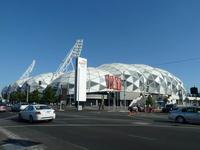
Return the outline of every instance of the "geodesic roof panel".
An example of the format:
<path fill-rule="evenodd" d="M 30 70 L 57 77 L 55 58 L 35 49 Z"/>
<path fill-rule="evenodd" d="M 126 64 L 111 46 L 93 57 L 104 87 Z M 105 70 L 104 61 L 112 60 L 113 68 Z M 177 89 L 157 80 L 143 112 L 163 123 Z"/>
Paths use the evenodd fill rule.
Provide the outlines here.
<path fill-rule="evenodd" d="M 33 77 L 32 77 L 23 84 L 22 89 L 26 90 L 28 84 L 30 87 L 30 92 L 31 92 L 37 89 L 45 89 L 51 82 L 53 77 L 53 73 L 48 73 L 44 74 L 41 74 L 37 76 Z"/>
<path fill-rule="evenodd" d="M 87 92 L 93 92 L 106 91 L 107 88 L 106 87 L 105 75 L 111 74 L 109 72 L 101 70 L 94 68 L 89 67 L 88 69 L 87 67 Z M 50 86 L 54 86 L 55 89 L 57 85 L 57 88 L 59 88 L 59 83 L 61 83 L 65 85 L 69 84 L 67 83 L 74 84 L 74 73 L 67 73 L 61 76 L 57 79 L 53 81 L 50 85 Z M 74 92 L 74 88 L 73 89 L 69 89 Z M 65 82 L 62 81 L 65 80 Z"/>
<path fill-rule="evenodd" d="M 105 64 L 97 68 L 103 70 L 110 72 L 110 73 L 115 75 L 115 72 L 110 68 L 115 68 L 115 70 L 121 70 L 121 78 L 133 84 L 132 89 L 134 91 L 144 92 L 147 91 L 150 93 L 166 94 L 173 95 L 177 95 L 177 91 L 181 90 L 185 92 L 185 89 L 181 80 L 170 73 L 169 72 L 159 68 L 154 68 L 150 66 L 141 64 L 129 64 L 131 65 L 125 64 L 116 63 L 112 64 Z M 132 78 L 132 80 L 130 80 L 130 75 Z M 137 86 L 139 83 L 139 87 Z M 129 88 L 127 88 L 128 92 Z"/>
<path fill-rule="evenodd" d="M 113 75 L 121 78 L 122 82 L 122 90 L 124 90 L 124 83 L 126 83 L 125 90 L 129 92 L 138 92 L 142 93 L 144 92 L 161 94 L 172 95 L 177 95 L 180 90 L 185 94 L 185 89 L 181 80 L 167 71 L 159 68 L 155 68 L 147 65 L 137 64 L 130 64 L 115 63 L 111 64 L 105 64 L 100 66 L 96 68 L 87 68 L 87 92 L 97 92 L 110 90 L 106 88 L 106 84 L 105 75 Z M 69 85 L 70 90 L 73 91 L 74 89 L 74 80 L 75 76 L 74 72 L 69 72 L 59 76 L 57 79 L 52 79 L 53 73 L 39 75 L 30 79 L 26 81 L 33 89 L 38 89 L 38 82 L 41 81 L 40 87 L 44 88 L 48 85 L 52 86 L 58 89 L 60 85 Z M 20 83 L 15 85 L 20 87 Z"/>

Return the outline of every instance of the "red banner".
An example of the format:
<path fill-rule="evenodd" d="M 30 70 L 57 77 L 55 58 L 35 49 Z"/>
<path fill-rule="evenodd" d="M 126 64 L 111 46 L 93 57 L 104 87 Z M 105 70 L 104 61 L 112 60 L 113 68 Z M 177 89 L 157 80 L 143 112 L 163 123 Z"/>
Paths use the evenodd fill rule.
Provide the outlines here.
<path fill-rule="evenodd" d="M 121 78 L 115 76 L 105 75 L 106 84 L 108 89 L 118 90 L 121 91 L 122 87 L 122 82 Z"/>

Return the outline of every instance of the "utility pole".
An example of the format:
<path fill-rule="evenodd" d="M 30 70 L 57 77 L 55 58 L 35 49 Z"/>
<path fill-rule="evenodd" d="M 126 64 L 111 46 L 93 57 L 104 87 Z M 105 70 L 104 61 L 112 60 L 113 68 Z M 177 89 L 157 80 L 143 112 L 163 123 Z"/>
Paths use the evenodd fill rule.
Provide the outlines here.
<path fill-rule="evenodd" d="M 69 86 L 69 82 L 68 84 L 68 93 L 70 106 L 71 108 L 71 97 L 70 92 L 69 89 L 70 91 Z"/>
<path fill-rule="evenodd" d="M 29 86 L 30 85 L 26 84 L 26 100 L 28 104 L 29 98 Z"/>
<path fill-rule="evenodd" d="M 125 109 L 126 111 L 126 85 L 125 72 L 123 70 L 123 79 L 124 93 L 124 97 Z"/>

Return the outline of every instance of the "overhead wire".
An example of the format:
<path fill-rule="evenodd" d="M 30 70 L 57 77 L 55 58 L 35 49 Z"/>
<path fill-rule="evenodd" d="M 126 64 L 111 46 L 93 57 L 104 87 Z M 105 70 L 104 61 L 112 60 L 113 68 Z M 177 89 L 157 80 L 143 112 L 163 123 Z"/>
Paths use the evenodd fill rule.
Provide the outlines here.
<path fill-rule="evenodd" d="M 190 58 L 178 60 L 166 62 L 155 64 L 153 65 L 164 65 L 175 64 L 187 62 L 192 61 L 200 60 L 200 57 L 192 57 L 194 58 Z"/>

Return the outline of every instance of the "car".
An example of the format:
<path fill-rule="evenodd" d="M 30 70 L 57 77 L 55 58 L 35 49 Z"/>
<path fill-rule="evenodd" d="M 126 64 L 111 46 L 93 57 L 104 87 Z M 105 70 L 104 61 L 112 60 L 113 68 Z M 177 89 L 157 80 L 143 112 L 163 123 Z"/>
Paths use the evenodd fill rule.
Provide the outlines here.
<path fill-rule="evenodd" d="M 0 103 L 0 112 L 6 112 L 7 108 L 5 103 Z"/>
<path fill-rule="evenodd" d="M 200 123 L 200 107 L 193 106 L 190 106 L 186 107 L 181 107 L 176 110 L 172 111 L 171 110 L 168 116 L 169 119 L 179 123 Z"/>
<path fill-rule="evenodd" d="M 14 104 L 11 106 L 11 110 L 14 111 L 18 112 L 24 109 L 28 106 L 28 103 L 21 102 L 19 103 Z"/>
<path fill-rule="evenodd" d="M 177 109 L 177 105 L 175 104 L 166 104 L 164 108 L 162 108 L 162 112 L 165 113 L 167 113 L 173 110 L 176 110 Z"/>
<path fill-rule="evenodd" d="M 27 103 L 20 103 L 19 111 L 23 110 L 30 104 Z"/>
<path fill-rule="evenodd" d="M 23 110 L 19 112 L 18 117 L 19 120 L 27 120 L 31 123 L 35 121 L 40 121 L 47 120 L 51 121 L 55 119 L 56 117 L 55 110 L 50 107 L 50 106 L 42 104 L 36 104 L 34 105 L 30 105 L 28 106 Z"/>

